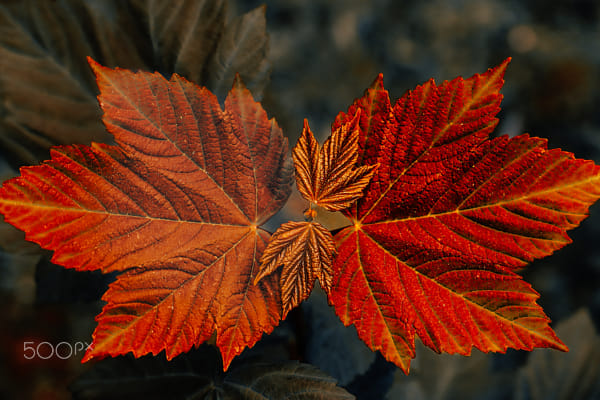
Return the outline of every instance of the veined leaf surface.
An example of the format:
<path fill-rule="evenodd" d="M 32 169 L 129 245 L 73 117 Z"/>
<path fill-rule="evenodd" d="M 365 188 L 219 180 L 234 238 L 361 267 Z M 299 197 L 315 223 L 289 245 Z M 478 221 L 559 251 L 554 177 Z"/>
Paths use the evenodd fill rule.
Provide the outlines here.
<path fill-rule="evenodd" d="M 169 359 L 209 339 L 214 333 L 226 367 L 246 346 L 252 346 L 264 332 L 270 332 L 278 323 L 282 314 L 277 273 L 253 286 L 253 274 L 270 234 L 258 227 L 280 208 L 289 195 L 291 183 L 291 160 L 287 143 L 275 121 L 268 119 L 266 113 L 237 78 L 222 111 L 213 93 L 174 74 L 169 82 L 159 74 L 105 68 L 91 61 L 101 92 L 99 99 L 104 112 L 104 123 L 119 145 L 66 146 L 53 149 L 52 159 L 38 166 L 22 168 L 21 176 L 6 182 L 0 190 L 0 209 L 8 221 L 26 232 L 27 238 L 54 252 L 53 261 L 66 267 L 82 270 L 123 271 L 102 298 L 108 302 L 99 316 L 93 343 L 83 360 L 133 352 L 135 356 L 165 350 Z"/>
<path fill-rule="evenodd" d="M 363 195 L 362 191 L 367 186 L 377 166 L 369 165 L 356 168 L 359 132 L 358 127 L 359 114 L 354 119 L 338 127 L 320 148 L 306 120 L 302 134 L 293 150 L 293 155 L 296 171 L 296 181 L 298 189 L 305 199 L 330 211 L 339 211 L 347 208 L 355 201 Z"/>
<path fill-rule="evenodd" d="M 600 195 L 600 168 L 590 161 L 574 159 L 571 153 L 547 149 L 545 140 L 527 136 L 488 138 L 497 123 L 506 61 L 499 66 L 467 79 L 459 78 L 438 85 L 432 80 L 407 93 L 392 106 L 380 75 L 362 97 L 336 119 L 332 129 L 337 129 L 360 113 L 359 165 L 380 165 L 363 195 L 346 213 L 353 223 L 336 235 L 337 253 L 333 266 L 334 282 L 329 297 L 345 325 L 354 324 L 361 338 L 373 349 L 377 349 L 407 372 L 414 353 L 415 335 L 435 351 L 469 355 L 473 346 L 485 352 L 540 347 L 567 349 L 548 325 L 549 320 L 535 301 L 539 295 L 514 272 L 534 259 L 546 256 L 570 242 L 566 232 L 586 217 L 588 208 Z"/>
<path fill-rule="evenodd" d="M 255 282 L 273 273 L 278 267 L 283 266 L 280 277 L 284 316 L 308 297 L 312 291 L 316 279 L 318 278 L 322 287 L 331 288 L 331 264 L 335 245 L 331 233 L 317 222 L 310 222 L 288 222 L 284 224 L 273 234 L 269 243 L 262 256 L 260 268 L 255 278 Z"/>

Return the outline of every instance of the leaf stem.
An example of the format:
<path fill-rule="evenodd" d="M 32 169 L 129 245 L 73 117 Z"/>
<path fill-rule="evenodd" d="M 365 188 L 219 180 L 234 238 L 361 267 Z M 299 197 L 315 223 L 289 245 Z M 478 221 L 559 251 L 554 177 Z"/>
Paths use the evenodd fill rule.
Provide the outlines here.
<path fill-rule="evenodd" d="M 315 208 L 312 206 L 316 206 L 314 203 L 309 201 L 309 206 L 304 212 L 304 214 L 306 221 L 311 222 L 312 222 L 315 217 L 317 216 L 317 212 Z"/>

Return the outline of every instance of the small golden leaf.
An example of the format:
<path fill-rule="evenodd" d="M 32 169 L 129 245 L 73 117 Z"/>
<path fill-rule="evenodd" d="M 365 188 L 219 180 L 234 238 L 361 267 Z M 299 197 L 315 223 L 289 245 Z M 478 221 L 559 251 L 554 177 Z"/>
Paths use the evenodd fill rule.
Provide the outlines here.
<path fill-rule="evenodd" d="M 289 222 L 282 225 L 273 235 L 260 261 L 261 265 L 258 273 L 254 280 L 255 284 L 263 278 L 276 270 L 279 266 L 283 265 L 280 281 L 281 287 L 284 319 L 286 314 L 309 296 L 314 285 L 314 281 L 318 278 L 322 287 L 328 291 L 332 284 L 332 275 L 331 270 L 332 258 L 335 246 L 331 233 L 317 222 Z"/>
<path fill-rule="evenodd" d="M 296 166 L 296 180 L 299 191 L 307 200 L 324 208 L 329 211 L 339 211 L 349 207 L 352 203 L 362 196 L 362 191 L 368 184 L 378 165 L 355 166 L 359 152 L 358 147 L 359 125 L 360 114 L 358 112 L 354 119 L 334 130 L 331 135 L 320 149 L 311 131 L 307 121 L 304 121 L 304 128 L 301 136 L 293 151 L 294 162 Z"/>

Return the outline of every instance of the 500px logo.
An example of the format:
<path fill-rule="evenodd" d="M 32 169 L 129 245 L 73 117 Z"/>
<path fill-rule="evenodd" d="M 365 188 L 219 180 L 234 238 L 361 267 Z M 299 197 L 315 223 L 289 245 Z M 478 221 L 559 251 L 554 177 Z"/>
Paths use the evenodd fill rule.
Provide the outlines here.
<path fill-rule="evenodd" d="M 44 360 L 49 359 L 55 356 L 60 359 L 67 359 L 87 350 L 91 345 L 85 342 L 77 342 L 71 343 L 64 341 L 54 344 L 44 341 L 38 343 L 33 341 L 25 341 L 23 350 L 25 359 L 30 360 L 37 358 Z"/>

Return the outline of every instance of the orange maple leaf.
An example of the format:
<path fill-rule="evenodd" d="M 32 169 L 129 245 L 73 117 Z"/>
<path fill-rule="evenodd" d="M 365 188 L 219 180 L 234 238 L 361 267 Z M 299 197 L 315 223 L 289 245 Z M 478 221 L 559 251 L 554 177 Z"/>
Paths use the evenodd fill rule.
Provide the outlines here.
<path fill-rule="evenodd" d="M 0 210 L 9 222 L 27 232 L 27 238 L 54 252 L 52 261 L 68 268 L 122 272 L 103 297 L 107 303 L 99 316 L 93 342 L 83 360 L 132 352 L 136 356 L 164 351 L 169 359 L 207 340 L 215 333 L 226 369 L 233 357 L 277 326 L 282 314 L 278 276 L 267 277 L 254 286 L 252 278 L 270 235 L 258 227 L 280 208 L 290 194 L 292 169 L 287 140 L 274 120 L 270 120 L 238 78 L 228 96 L 223 111 L 213 94 L 175 74 L 169 82 L 159 74 L 105 68 L 91 61 L 101 92 L 99 100 L 104 112 L 104 123 L 119 145 L 65 146 L 51 150 L 52 159 L 39 166 L 21 168 L 21 176 L 6 182 L 0 190 Z"/>

